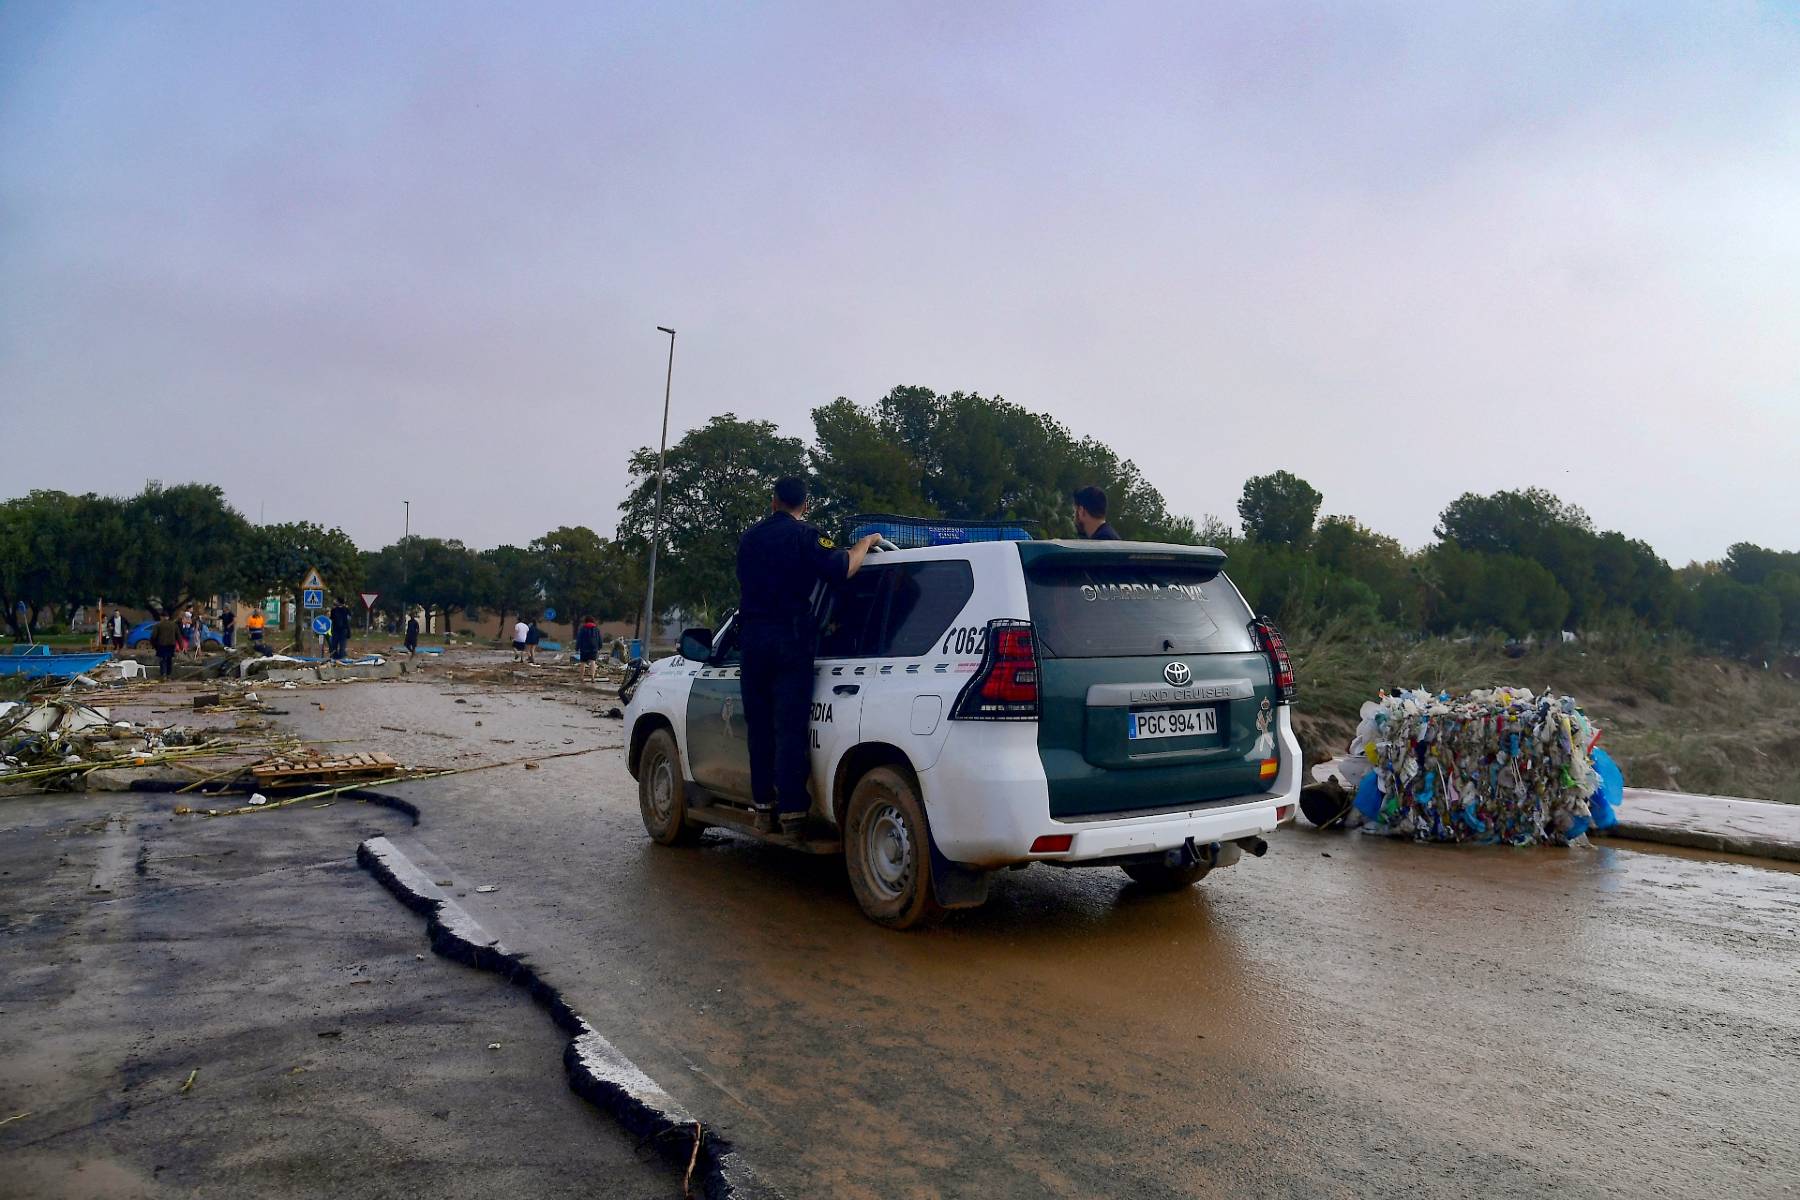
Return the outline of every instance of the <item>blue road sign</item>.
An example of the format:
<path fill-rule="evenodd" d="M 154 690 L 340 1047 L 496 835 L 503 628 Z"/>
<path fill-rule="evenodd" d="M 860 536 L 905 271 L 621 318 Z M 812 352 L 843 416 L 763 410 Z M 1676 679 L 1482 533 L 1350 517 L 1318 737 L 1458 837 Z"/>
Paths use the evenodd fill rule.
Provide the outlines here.
<path fill-rule="evenodd" d="M 323 589 L 305 589 L 302 595 L 302 607 L 308 609 L 324 609 L 324 594 Z"/>
<path fill-rule="evenodd" d="M 325 616 L 320 616 L 312 618 L 311 627 L 314 633 L 322 636 L 329 635 L 331 627 L 329 618 Z"/>
<path fill-rule="evenodd" d="M 544 618 L 547 620 L 554 620 L 556 617 L 556 610 L 553 608 L 546 608 L 544 611 Z"/>

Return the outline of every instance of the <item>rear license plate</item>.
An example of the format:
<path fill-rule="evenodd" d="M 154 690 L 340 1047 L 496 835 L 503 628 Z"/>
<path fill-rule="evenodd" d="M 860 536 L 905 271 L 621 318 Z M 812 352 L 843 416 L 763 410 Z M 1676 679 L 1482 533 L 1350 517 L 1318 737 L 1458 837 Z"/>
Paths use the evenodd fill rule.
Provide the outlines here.
<path fill-rule="evenodd" d="M 1128 739 L 1143 740 L 1176 737 L 1213 735 L 1217 733 L 1217 710 L 1212 707 L 1128 713 Z"/>

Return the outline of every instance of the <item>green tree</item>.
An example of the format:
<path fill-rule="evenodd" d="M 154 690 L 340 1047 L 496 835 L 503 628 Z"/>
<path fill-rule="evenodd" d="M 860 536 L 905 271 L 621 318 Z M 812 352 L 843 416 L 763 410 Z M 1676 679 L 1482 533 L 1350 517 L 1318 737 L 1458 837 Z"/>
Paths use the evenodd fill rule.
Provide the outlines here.
<path fill-rule="evenodd" d="M 812 411 L 816 444 L 806 452 L 813 471 L 814 517 L 823 528 L 838 530 L 856 514 L 887 513 L 927 517 L 941 516 L 922 493 L 920 467 L 905 445 L 880 425 L 875 414 L 842 397 Z"/>
<path fill-rule="evenodd" d="M 73 590 L 64 551 L 72 535 L 77 499 L 59 491 L 41 490 L 6 502 L 0 509 L 0 602 L 5 603 L 5 616 L 15 639 L 24 640 L 27 618 L 35 625 L 39 611 L 64 599 Z"/>
<path fill-rule="evenodd" d="M 252 527 L 225 502 L 221 488 L 211 484 L 189 483 L 166 487 L 153 482 L 126 504 L 126 516 L 140 557 L 131 595 L 123 598 L 170 608 L 229 589 L 239 566 L 241 546 Z"/>
<path fill-rule="evenodd" d="M 1406 627 L 1416 627 L 1421 616 L 1419 588 L 1410 558 L 1396 539 L 1374 532 L 1351 517 L 1332 515 L 1320 522 L 1313 537 L 1312 554 L 1320 564 L 1366 585 L 1377 595 L 1380 616 Z"/>
<path fill-rule="evenodd" d="M 441 613 L 443 633 L 450 632 L 451 616 L 461 610 L 472 616 L 479 612 L 484 592 L 492 587 L 484 575 L 488 567 L 477 553 L 457 539 L 414 537 L 402 542 L 409 600 Z"/>
<path fill-rule="evenodd" d="M 641 576 L 624 550 L 586 526 L 565 526 L 549 531 L 532 543 L 530 553 L 538 564 L 544 599 L 572 624 L 589 615 L 601 621 L 634 617 L 642 603 Z"/>
<path fill-rule="evenodd" d="M 542 554 L 536 550 L 509 545 L 502 545 L 480 552 L 480 557 L 489 569 L 484 574 L 481 607 L 495 615 L 499 624 L 495 636 L 503 637 L 506 618 L 509 614 L 525 615 L 536 613 L 544 607 L 544 580 L 545 566 Z"/>
<path fill-rule="evenodd" d="M 1308 544 L 1323 496 L 1307 482 L 1283 469 L 1267 475 L 1254 476 L 1246 481 L 1237 507 L 1246 540 L 1303 547 Z"/>
<path fill-rule="evenodd" d="M 1569 623 L 1578 626 L 1599 614 L 1604 605 L 1595 567 L 1596 538 L 1590 518 L 1580 507 L 1564 502 L 1545 489 L 1532 487 L 1521 491 L 1500 491 L 1486 497 L 1467 492 L 1442 510 L 1436 536 L 1468 550 L 1492 554 L 1508 554 L 1535 561 L 1549 571 L 1570 598 Z"/>
<path fill-rule="evenodd" d="M 662 547 L 658 559 L 657 597 L 660 613 L 679 608 L 719 611 L 736 605 L 735 559 L 737 540 L 744 530 L 768 513 L 774 481 L 781 477 L 805 473 L 805 451 L 799 439 L 780 436 L 771 422 L 741 420 L 728 412 L 689 433 L 669 449 L 663 500 Z M 631 487 L 621 506 L 619 540 L 647 548 L 652 535 L 656 496 L 657 452 L 646 446 L 630 456 Z"/>
<path fill-rule="evenodd" d="M 326 608 L 336 599 L 354 596 L 363 582 L 364 557 L 349 536 L 337 527 L 327 529 L 311 522 L 287 522 L 249 528 L 241 541 L 230 581 L 241 594 L 258 600 L 269 595 L 285 595 L 305 621 L 306 613 L 301 609 L 302 585 L 309 570 L 318 570 L 327 585 Z M 304 643 L 303 629 L 295 629 L 293 644 Z"/>
<path fill-rule="evenodd" d="M 1693 593 L 1693 600 L 1684 613 L 1684 624 L 1697 640 L 1745 656 L 1762 655 L 1772 650 L 1782 634 L 1783 616 L 1781 602 L 1771 591 L 1743 583 L 1722 573 L 1709 573 L 1700 579 Z"/>

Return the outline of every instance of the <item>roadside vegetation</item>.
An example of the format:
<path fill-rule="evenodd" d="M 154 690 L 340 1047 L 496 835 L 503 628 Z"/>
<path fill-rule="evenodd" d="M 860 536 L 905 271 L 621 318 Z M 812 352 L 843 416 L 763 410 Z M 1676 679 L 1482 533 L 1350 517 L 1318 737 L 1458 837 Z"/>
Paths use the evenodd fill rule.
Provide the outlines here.
<path fill-rule="evenodd" d="M 1594 526 L 1585 511 L 1540 488 L 1459 496 L 1445 504 L 1430 545 L 1412 550 L 1343 512 L 1321 514 L 1326 497 L 1286 470 L 1247 479 L 1234 521 L 1178 516 L 1136 466 L 1102 443 L 1001 398 L 900 386 L 868 406 L 841 397 L 813 411 L 813 440 L 783 436 L 772 423 L 722 414 L 684 436 L 668 450 L 657 596 L 665 615 L 711 624 L 736 604 L 735 534 L 763 515 L 774 478 L 803 472 L 813 480 L 815 520 L 839 533 L 858 512 L 1029 521 L 1043 537 L 1074 537 L 1069 493 L 1091 482 L 1109 493 L 1112 522 L 1124 538 L 1216 545 L 1230 554 L 1229 572 L 1255 608 L 1283 624 L 1302 668 L 1302 726 L 1311 758 L 1340 748 L 1362 703 L 1384 687 L 1470 688 L 1504 683 L 1569 692 L 1588 706 L 1633 783 L 1799 801 L 1800 735 L 1800 553 L 1732 543 L 1720 560 L 1673 568 L 1644 541 Z M 128 498 L 41 491 L 0 504 L 0 600 L 16 637 L 27 611 L 54 628 L 97 599 L 137 606 L 174 605 L 218 594 L 295 596 L 307 568 L 318 567 L 336 595 L 376 590 L 387 613 L 418 605 L 465 626 L 556 609 L 563 616 L 636 617 L 654 517 L 657 454 L 649 446 L 634 452 L 614 538 L 584 526 L 559 526 L 526 545 L 473 549 L 454 539 L 412 537 L 365 552 L 340 529 L 303 522 L 253 526 L 210 484 L 153 485 Z"/>

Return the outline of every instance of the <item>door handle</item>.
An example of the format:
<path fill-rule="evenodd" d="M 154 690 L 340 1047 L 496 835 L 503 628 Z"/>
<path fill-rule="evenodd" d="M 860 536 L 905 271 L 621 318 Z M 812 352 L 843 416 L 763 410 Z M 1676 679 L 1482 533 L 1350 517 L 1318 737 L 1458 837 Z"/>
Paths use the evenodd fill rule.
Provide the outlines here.
<path fill-rule="evenodd" d="M 841 684 L 835 686 L 833 690 L 835 695 L 853 695 L 858 693 L 859 689 L 859 685 L 853 684 Z"/>

